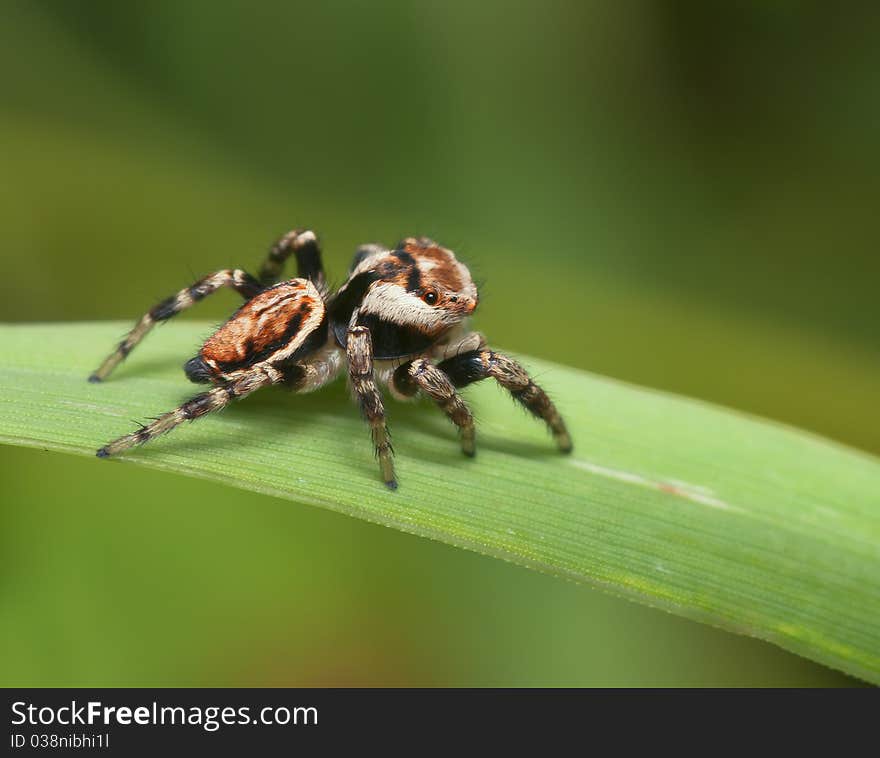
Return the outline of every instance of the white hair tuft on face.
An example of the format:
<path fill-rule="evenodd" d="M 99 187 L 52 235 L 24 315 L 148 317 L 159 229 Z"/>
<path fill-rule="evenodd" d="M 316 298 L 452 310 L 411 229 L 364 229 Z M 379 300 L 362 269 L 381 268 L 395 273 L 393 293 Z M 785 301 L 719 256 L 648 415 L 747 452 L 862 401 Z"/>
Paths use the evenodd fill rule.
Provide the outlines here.
<path fill-rule="evenodd" d="M 359 310 L 361 314 L 373 315 L 387 322 L 414 327 L 427 334 L 433 334 L 456 323 L 459 319 L 453 319 L 442 309 L 432 307 L 416 296 L 408 292 L 400 285 L 386 282 L 379 282 L 373 285 L 361 303 Z"/>

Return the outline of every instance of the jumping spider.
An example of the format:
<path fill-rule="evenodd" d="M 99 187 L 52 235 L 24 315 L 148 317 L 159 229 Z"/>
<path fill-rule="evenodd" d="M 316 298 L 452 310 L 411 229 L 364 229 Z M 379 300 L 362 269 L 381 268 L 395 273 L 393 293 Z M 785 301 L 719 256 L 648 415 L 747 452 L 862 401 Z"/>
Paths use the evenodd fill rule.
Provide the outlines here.
<path fill-rule="evenodd" d="M 571 451 L 572 444 L 562 418 L 549 398 L 516 361 L 489 349 L 483 336 L 467 330 L 467 320 L 478 305 L 478 293 L 467 268 L 448 250 L 426 238 L 407 238 L 391 251 L 379 245 L 364 245 L 357 251 L 346 283 L 333 295 L 326 284 L 317 237 L 312 231 L 296 230 L 281 237 L 271 249 L 257 279 L 240 269 L 217 271 L 154 306 L 88 379 L 102 382 L 158 322 L 166 320 L 223 287 L 231 287 L 247 301 L 203 345 L 198 354 L 183 366 L 190 381 L 215 385 L 138 430 L 98 449 L 98 457 L 115 455 L 213 411 L 268 385 L 283 384 L 299 392 L 310 392 L 336 379 L 347 366 L 352 391 L 370 427 L 383 482 L 392 490 L 397 487 L 383 401 L 377 383 L 385 384 L 397 399 L 413 398 L 419 391 L 430 397 L 459 429 L 463 453 L 475 455 L 475 420 L 456 389 L 492 376 L 535 416 L 546 421 L 562 453 Z M 297 260 L 298 278 L 279 282 L 285 261 L 292 253 Z"/>

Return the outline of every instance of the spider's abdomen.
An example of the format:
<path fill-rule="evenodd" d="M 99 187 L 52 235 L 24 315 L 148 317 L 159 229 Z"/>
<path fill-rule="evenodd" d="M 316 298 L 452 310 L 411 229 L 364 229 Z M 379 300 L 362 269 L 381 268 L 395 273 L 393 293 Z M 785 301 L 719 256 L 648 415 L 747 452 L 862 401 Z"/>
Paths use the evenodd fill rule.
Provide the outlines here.
<path fill-rule="evenodd" d="M 305 279 L 294 279 L 263 290 L 246 303 L 205 342 L 198 356 L 186 364 L 187 375 L 194 381 L 212 381 L 252 367 L 260 362 L 285 363 L 298 360 L 323 345 L 327 338 L 326 310 L 320 294 L 312 282 Z"/>

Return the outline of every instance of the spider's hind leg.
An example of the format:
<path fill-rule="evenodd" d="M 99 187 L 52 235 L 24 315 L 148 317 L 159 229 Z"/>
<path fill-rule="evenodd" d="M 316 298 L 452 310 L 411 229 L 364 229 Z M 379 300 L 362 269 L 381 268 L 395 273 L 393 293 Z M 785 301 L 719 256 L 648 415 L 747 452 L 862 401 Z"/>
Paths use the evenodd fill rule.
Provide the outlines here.
<path fill-rule="evenodd" d="M 261 388 L 282 381 L 282 373 L 272 370 L 256 369 L 228 383 L 195 396 L 170 412 L 161 415 L 137 431 L 114 440 L 96 451 L 97 457 L 107 457 L 121 453 L 137 445 L 143 444 L 165 433 L 169 432 L 187 420 L 194 420 L 212 412 L 225 408 L 232 400 L 242 398 Z"/>
<path fill-rule="evenodd" d="M 262 287 L 251 275 L 240 269 L 225 269 L 205 277 L 161 302 L 149 310 L 88 379 L 92 382 L 100 382 L 107 378 L 119 363 L 123 361 L 151 330 L 156 323 L 167 320 L 223 287 L 232 288 L 246 299 L 250 299 L 261 291 Z"/>
<path fill-rule="evenodd" d="M 561 452 L 568 453 L 573 449 L 571 438 L 561 416 L 553 403 L 541 387 L 536 384 L 521 365 L 508 356 L 486 349 L 466 352 L 446 360 L 438 365 L 438 369 L 447 375 L 453 384 L 459 388 L 487 378 L 493 378 L 533 415 L 546 423 L 552 433 Z"/>

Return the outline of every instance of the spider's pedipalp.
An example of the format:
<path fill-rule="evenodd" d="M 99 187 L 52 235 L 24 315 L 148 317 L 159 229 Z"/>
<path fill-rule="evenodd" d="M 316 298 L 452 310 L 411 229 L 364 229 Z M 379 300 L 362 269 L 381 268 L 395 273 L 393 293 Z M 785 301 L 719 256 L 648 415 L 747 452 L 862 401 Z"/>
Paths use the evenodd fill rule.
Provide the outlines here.
<path fill-rule="evenodd" d="M 541 387 L 536 384 L 522 366 L 511 358 L 491 350 L 484 349 L 462 353 L 439 364 L 438 369 L 445 373 L 456 387 L 460 388 L 487 378 L 493 378 L 533 415 L 545 421 L 553 435 L 561 452 L 568 453 L 573 449 L 572 442 L 564 422 L 556 407 Z"/>
<path fill-rule="evenodd" d="M 262 290 L 258 282 L 248 273 L 240 269 L 224 269 L 201 279 L 158 304 L 146 313 L 93 374 L 88 379 L 92 382 L 99 382 L 107 378 L 117 365 L 126 358 L 142 339 L 146 336 L 156 323 L 170 318 L 224 287 L 232 288 L 246 299 L 251 298 Z"/>

